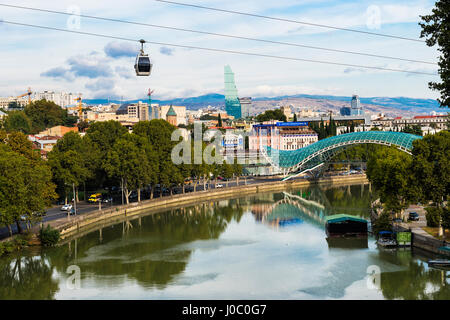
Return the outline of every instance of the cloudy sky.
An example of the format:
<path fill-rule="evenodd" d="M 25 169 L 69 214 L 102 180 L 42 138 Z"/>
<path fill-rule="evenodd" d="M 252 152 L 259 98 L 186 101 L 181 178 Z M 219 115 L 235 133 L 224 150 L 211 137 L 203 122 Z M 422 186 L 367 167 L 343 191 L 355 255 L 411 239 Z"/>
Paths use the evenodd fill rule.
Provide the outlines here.
<path fill-rule="evenodd" d="M 12 25 L 0 22 L 0 96 L 17 95 L 25 92 L 28 86 L 35 91 L 49 90 L 82 93 L 84 98 L 118 98 L 129 99 L 144 98 L 149 87 L 155 90 L 155 98 L 162 99 L 195 96 L 212 92 L 223 93 L 223 68 L 227 63 L 232 67 L 240 95 L 257 97 L 291 94 L 318 94 L 374 96 L 436 98 L 438 94 L 428 89 L 427 83 L 439 77 L 371 70 L 230 54 L 147 44 L 146 49 L 152 57 L 154 68 L 150 77 L 135 77 L 133 65 L 140 44 L 131 42 Z M 151 0 L 105 1 L 50 1 L 46 0 L 18 1 L 7 0 L 3 3 L 60 11 L 70 12 L 182 28 L 309 45 L 436 62 L 439 51 L 422 43 L 327 29 L 174 5 Z M 419 16 L 430 13 L 435 1 L 423 0 L 273 0 L 178 0 L 194 4 L 374 32 L 416 38 L 420 36 Z M 436 73 L 437 67 L 433 65 L 366 57 L 234 39 L 82 18 L 10 8 L 0 7 L 0 20 L 19 22 L 81 31 L 156 42 L 260 53 L 265 54 Z"/>

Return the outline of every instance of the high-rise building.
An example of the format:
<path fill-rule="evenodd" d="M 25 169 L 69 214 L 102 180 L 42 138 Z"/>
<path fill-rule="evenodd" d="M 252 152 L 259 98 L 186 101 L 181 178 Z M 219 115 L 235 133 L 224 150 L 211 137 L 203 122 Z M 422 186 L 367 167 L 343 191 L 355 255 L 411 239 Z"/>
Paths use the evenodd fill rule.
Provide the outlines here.
<path fill-rule="evenodd" d="M 353 95 L 351 103 L 351 106 L 350 115 L 363 115 L 364 113 L 363 109 L 361 105 L 360 100 L 358 95 Z"/>
<path fill-rule="evenodd" d="M 234 75 L 229 65 L 224 66 L 225 93 L 225 107 L 227 114 L 232 116 L 236 119 L 242 118 L 242 113 L 241 104 L 238 95 L 237 89 L 235 84 Z"/>
<path fill-rule="evenodd" d="M 250 112 L 252 105 L 252 98 L 250 97 L 242 97 L 244 98 L 239 98 L 239 100 L 241 107 L 241 112 L 242 118 L 246 118 L 250 116 Z"/>

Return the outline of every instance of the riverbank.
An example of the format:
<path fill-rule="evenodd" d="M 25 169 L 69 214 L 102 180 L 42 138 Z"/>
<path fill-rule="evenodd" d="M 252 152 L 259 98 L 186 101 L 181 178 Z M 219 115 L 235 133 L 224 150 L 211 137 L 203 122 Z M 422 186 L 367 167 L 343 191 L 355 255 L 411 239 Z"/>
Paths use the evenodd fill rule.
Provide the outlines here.
<path fill-rule="evenodd" d="M 76 234 L 83 234 L 102 227 L 130 219 L 131 217 L 135 218 L 144 213 L 146 214 L 155 213 L 169 209 L 173 209 L 207 202 L 220 200 L 265 192 L 273 192 L 311 186 L 312 185 L 326 185 L 335 186 L 349 184 L 354 184 L 369 183 L 365 175 L 353 175 L 351 176 L 344 176 L 326 177 L 315 181 L 311 181 L 303 179 L 283 181 L 266 182 L 257 184 L 247 185 L 242 185 L 219 189 L 215 189 L 193 193 L 182 194 L 149 200 L 145 200 L 139 203 L 132 203 L 128 205 L 111 208 L 105 208 L 78 216 L 67 218 L 63 218 L 46 223 L 43 223 L 44 227 L 48 225 L 60 231 L 62 242 L 63 240 Z M 38 233 L 40 226 L 35 226 L 32 230 L 33 233 Z"/>
<path fill-rule="evenodd" d="M 398 230 L 403 231 L 411 232 L 412 237 L 411 240 L 411 244 L 412 248 L 418 248 L 427 251 L 427 252 L 445 256 L 450 257 L 450 252 L 448 251 L 438 250 L 445 245 L 444 241 L 438 239 L 429 234 L 424 228 L 427 224 L 426 221 L 425 210 L 423 206 L 415 205 L 410 205 L 403 213 L 402 219 L 407 219 L 410 212 L 415 212 L 419 214 L 419 220 L 417 221 L 402 222 L 394 225 Z"/>

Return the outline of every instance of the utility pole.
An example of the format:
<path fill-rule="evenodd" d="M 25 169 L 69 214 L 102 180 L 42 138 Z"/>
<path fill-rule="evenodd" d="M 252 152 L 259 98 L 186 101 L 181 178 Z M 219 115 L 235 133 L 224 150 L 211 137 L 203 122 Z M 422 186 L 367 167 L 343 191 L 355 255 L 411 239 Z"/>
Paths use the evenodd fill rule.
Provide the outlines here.
<path fill-rule="evenodd" d="M 77 211 L 76 200 L 75 188 L 75 184 L 73 182 L 73 197 L 74 207 L 75 215 L 77 215 Z"/>
<path fill-rule="evenodd" d="M 124 204 L 124 200 L 123 185 L 123 177 L 121 180 L 121 187 L 122 201 L 122 207 Z"/>

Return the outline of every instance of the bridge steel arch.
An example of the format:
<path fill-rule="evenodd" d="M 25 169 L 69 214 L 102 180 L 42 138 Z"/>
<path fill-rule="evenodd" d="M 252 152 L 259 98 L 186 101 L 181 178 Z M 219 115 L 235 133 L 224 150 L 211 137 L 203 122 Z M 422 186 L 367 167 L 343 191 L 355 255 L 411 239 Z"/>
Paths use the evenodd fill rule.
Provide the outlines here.
<path fill-rule="evenodd" d="M 394 146 L 410 155 L 413 147 L 413 141 L 423 138 L 420 136 L 399 132 L 375 131 L 366 131 L 364 132 L 354 132 L 331 137 L 324 139 L 300 149 L 287 151 L 283 150 L 277 150 L 270 147 L 262 148 L 262 153 L 269 163 L 279 169 L 283 174 L 287 175 L 294 172 L 303 171 L 317 167 L 330 159 L 336 153 L 347 147 L 358 144 L 374 144 L 390 146 Z"/>

